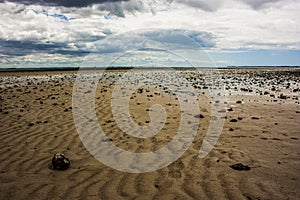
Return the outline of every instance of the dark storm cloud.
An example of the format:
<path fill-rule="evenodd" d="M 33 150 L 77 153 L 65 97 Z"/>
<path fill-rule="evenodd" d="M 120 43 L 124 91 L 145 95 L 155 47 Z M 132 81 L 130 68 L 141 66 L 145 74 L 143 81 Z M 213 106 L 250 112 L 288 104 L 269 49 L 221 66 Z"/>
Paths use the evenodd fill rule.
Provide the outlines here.
<path fill-rule="evenodd" d="M 110 1 L 106 0 L 76 0 L 78 1 L 68 0 L 59 1 L 51 0 L 36 0 L 38 1 L 28 0 L 21 1 L 15 0 L 0 0 L 0 3 L 9 2 L 17 3 L 18 4 L 31 5 L 52 6 L 56 7 L 57 6 L 61 6 L 67 8 L 80 8 L 89 6 L 93 5 L 97 5 L 96 8 L 97 9 L 101 11 L 107 11 L 110 13 L 107 15 L 114 15 L 120 17 L 125 17 L 125 12 L 135 13 L 136 12 L 150 12 L 155 13 L 155 9 L 146 1 L 136 0 L 132 1 L 126 0 L 114 0 Z M 16 10 L 15 13 L 20 12 L 24 10 L 24 7 L 20 8 L 17 8 L 20 10 Z"/>
<path fill-rule="evenodd" d="M 95 4 L 100 4 L 108 2 L 120 2 L 120 0 L 0 0 L 0 3 L 6 2 L 10 2 L 21 3 L 27 5 L 37 5 L 54 6 L 75 7 L 84 7 Z M 126 1 L 128 0 L 123 0 Z"/>
<path fill-rule="evenodd" d="M 37 41 L 26 41 L 10 40 L 6 40 L 0 39 L 0 54 L 8 56 L 22 56 L 36 53 L 59 54 L 63 54 L 76 55 L 78 56 L 87 54 L 88 52 L 84 50 L 72 50 L 64 43 L 41 43 Z"/>
<path fill-rule="evenodd" d="M 70 47 L 68 42 L 46 42 L 35 40 L 8 40 L 0 39 L 0 55 L 13 56 L 21 56 L 38 54 L 42 53 L 49 54 L 56 54 L 80 56 L 84 56 L 91 52 L 105 54 L 109 54 L 119 52 L 125 52 L 130 49 L 137 49 L 144 51 L 151 49 L 152 47 L 157 50 L 164 48 L 169 50 L 180 49 L 197 49 L 200 47 L 207 49 L 215 47 L 214 36 L 210 33 L 177 29 L 172 30 L 163 30 L 147 31 L 140 33 L 134 33 L 122 35 L 112 36 L 112 38 L 100 37 L 87 36 L 89 39 L 81 40 L 76 44 L 74 44 Z M 143 46 L 146 40 L 151 46 Z M 85 45 L 85 44 L 92 44 L 91 48 Z"/>

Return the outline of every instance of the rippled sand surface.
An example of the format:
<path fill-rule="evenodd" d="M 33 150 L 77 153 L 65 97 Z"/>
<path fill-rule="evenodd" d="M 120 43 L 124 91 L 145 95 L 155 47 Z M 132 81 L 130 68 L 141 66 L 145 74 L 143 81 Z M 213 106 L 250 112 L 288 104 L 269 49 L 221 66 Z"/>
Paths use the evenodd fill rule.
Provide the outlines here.
<path fill-rule="evenodd" d="M 197 135 L 185 153 L 173 163 L 156 171 L 145 173 L 129 173 L 116 170 L 103 164 L 93 157 L 85 147 L 79 137 L 74 123 L 72 99 L 73 88 L 77 72 L 20 72 L 0 73 L 0 199 L 206 199 L 299 199 L 300 173 L 300 104 L 299 98 L 300 90 L 300 69 L 275 68 L 273 69 L 223 69 L 218 72 L 219 81 L 224 83 L 226 102 L 220 102 L 210 97 L 209 90 L 215 87 L 205 81 L 206 77 L 194 71 L 155 71 L 140 70 L 125 78 L 124 71 L 108 71 L 97 85 L 94 98 L 97 120 L 110 141 L 116 146 L 130 152 L 145 153 L 159 150 L 172 141 L 176 134 L 182 117 L 181 104 L 173 92 L 179 92 L 196 97 L 201 117 L 192 115 L 200 123 L 199 127 L 191 121 L 190 126 L 197 131 Z M 157 81 L 149 80 L 147 84 L 138 86 L 129 99 L 128 113 L 137 125 L 147 127 L 151 122 L 149 114 L 153 105 L 160 104 L 164 109 L 167 116 L 161 130 L 154 137 L 140 138 L 124 133 L 112 114 L 111 100 L 122 94 L 112 95 L 119 80 L 132 81 L 139 78 L 146 80 L 157 76 Z M 221 117 L 225 120 L 221 135 L 213 149 L 205 158 L 199 158 L 199 151 L 211 120 Z M 63 152 L 71 161 L 71 167 L 64 171 L 56 171 L 49 168 L 52 156 L 55 152 Z M 233 170 L 230 165 L 241 163 L 250 167 L 248 171 Z M 91 76 L 97 76 L 103 72 L 88 71 L 82 79 L 83 83 Z M 82 119 L 89 119 L 90 115 L 83 110 L 77 109 Z M 183 89 L 185 80 L 194 88 L 192 92 Z M 211 109 L 214 105 L 217 109 L 218 116 L 213 116 Z M 181 74 L 179 80 L 173 73 Z M 87 95 L 94 91 L 86 90 Z M 89 122 L 83 120 L 82 125 Z M 169 77 L 173 83 L 169 84 Z M 123 125 L 128 124 L 124 120 Z M 133 166 L 135 161 L 131 161 Z"/>

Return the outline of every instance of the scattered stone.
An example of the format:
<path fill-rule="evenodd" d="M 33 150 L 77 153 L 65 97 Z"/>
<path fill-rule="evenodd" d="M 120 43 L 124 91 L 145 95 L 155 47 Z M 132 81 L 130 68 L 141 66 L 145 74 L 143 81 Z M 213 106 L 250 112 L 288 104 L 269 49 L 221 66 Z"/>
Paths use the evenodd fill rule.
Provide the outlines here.
<path fill-rule="evenodd" d="M 261 118 L 257 117 L 253 117 L 250 119 L 254 119 L 257 120 Z"/>
<path fill-rule="evenodd" d="M 239 100 L 235 102 L 238 104 L 242 104 L 242 101 Z"/>
<path fill-rule="evenodd" d="M 229 111 L 229 112 L 234 110 L 232 109 L 234 108 L 228 108 L 227 111 Z"/>
<path fill-rule="evenodd" d="M 57 170 L 64 170 L 68 169 L 70 165 L 70 161 L 69 160 L 64 154 L 60 153 L 56 153 L 53 155 L 52 162 L 52 169 Z"/>
<path fill-rule="evenodd" d="M 279 97 L 281 99 L 287 99 L 287 96 L 282 94 L 282 92 Z"/>
<path fill-rule="evenodd" d="M 34 123 L 29 123 L 28 126 L 34 126 Z"/>
<path fill-rule="evenodd" d="M 205 118 L 202 114 L 199 114 L 194 116 L 196 118 L 200 118 L 198 119 L 202 118 Z"/>
<path fill-rule="evenodd" d="M 106 142 L 112 142 L 113 140 L 109 138 L 105 138 L 107 139 L 104 139 L 101 141 Z"/>
<path fill-rule="evenodd" d="M 244 194 L 244 196 L 245 196 L 247 200 L 261 200 L 261 198 L 259 196 L 257 197 L 254 196 L 249 194 Z"/>
<path fill-rule="evenodd" d="M 251 169 L 249 166 L 245 165 L 241 164 L 243 163 L 238 163 L 236 164 L 230 165 L 231 168 L 235 170 L 242 171 L 246 171 Z"/>
<path fill-rule="evenodd" d="M 143 93 L 143 88 L 139 88 L 137 91 L 137 93 Z"/>
<path fill-rule="evenodd" d="M 236 119 L 231 119 L 230 122 L 238 122 L 238 120 Z"/>

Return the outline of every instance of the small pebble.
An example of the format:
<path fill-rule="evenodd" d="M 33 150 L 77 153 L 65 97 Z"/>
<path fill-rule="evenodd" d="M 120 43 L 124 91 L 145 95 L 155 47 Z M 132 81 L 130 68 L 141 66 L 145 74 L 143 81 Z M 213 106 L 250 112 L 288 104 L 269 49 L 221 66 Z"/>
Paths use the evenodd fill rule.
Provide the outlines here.
<path fill-rule="evenodd" d="M 235 170 L 242 171 L 247 171 L 251 169 L 249 166 L 245 165 L 241 164 L 243 163 L 238 163 L 236 164 L 230 165 L 231 168 Z"/>

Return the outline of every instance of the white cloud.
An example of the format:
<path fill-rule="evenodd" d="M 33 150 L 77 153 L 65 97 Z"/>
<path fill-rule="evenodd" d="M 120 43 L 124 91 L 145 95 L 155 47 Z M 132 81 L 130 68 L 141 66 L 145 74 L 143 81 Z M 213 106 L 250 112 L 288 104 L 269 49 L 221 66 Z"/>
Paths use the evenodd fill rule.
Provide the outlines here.
<path fill-rule="evenodd" d="M 150 30 L 155 29 L 172 30 L 176 29 L 185 30 L 187 34 L 194 33 L 193 37 L 200 42 L 206 42 L 211 51 L 238 51 L 242 49 L 300 49 L 300 33 L 299 18 L 300 2 L 295 0 L 263 0 L 257 1 L 239 0 L 205 1 L 191 0 L 159 1 L 150 0 L 144 1 L 132 0 L 128 2 L 109 2 L 78 8 L 57 6 L 25 5 L 18 3 L 0 3 L 0 41 L 30 41 L 37 46 L 55 44 L 61 44 L 61 52 L 84 51 L 104 49 L 108 52 L 122 47 L 115 46 L 116 40 L 100 48 L 96 41 L 111 35 L 123 34 L 127 32 L 144 29 Z M 62 14 L 69 18 L 76 18 L 75 20 L 65 21 L 58 18 L 35 13 L 34 11 L 45 12 L 52 14 Z M 207 33 L 210 37 L 203 35 L 199 33 Z M 175 38 L 171 34 L 169 39 Z M 57 56 L 52 53 L 51 58 Z M 56 55 L 60 58 L 65 55 Z M 0 53 L 5 55 L 5 51 Z M 66 55 L 67 59 L 71 59 Z"/>
<path fill-rule="evenodd" d="M 191 7 L 201 9 L 207 11 L 215 11 L 222 6 L 223 2 L 223 0 L 212 0 L 206 1 L 208 0 L 171 0 L 170 3 L 178 3 L 187 5 Z"/>

